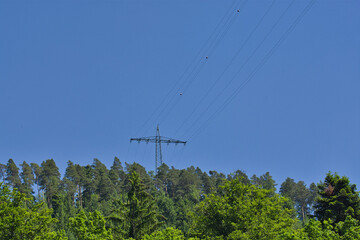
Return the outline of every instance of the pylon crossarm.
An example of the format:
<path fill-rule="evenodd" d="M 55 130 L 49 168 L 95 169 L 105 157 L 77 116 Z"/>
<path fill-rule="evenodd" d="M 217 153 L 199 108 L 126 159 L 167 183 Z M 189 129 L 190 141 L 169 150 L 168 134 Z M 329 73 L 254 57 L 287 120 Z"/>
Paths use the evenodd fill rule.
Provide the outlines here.
<path fill-rule="evenodd" d="M 158 142 L 170 144 L 170 143 L 181 144 L 185 144 L 188 142 L 184 141 L 178 140 L 165 137 L 159 136 L 161 137 L 148 137 L 136 138 L 132 138 L 131 137 L 130 142 L 134 141 L 141 142 L 141 141 L 149 143 L 147 142 L 150 142 L 154 143 Z"/>

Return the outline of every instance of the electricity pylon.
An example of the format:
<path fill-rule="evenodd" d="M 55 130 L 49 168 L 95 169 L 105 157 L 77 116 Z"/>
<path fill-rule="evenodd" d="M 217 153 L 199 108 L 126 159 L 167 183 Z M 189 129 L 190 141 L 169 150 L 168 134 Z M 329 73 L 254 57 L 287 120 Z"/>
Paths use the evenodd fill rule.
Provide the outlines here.
<path fill-rule="evenodd" d="M 171 143 L 175 143 L 176 145 L 180 143 L 185 145 L 187 142 L 185 141 L 177 140 L 165 137 L 164 137 L 160 135 L 159 127 L 157 124 L 156 136 L 147 137 L 135 138 L 131 138 L 129 142 L 136 141 L 139 143 L 142 141 L 143 141 L 147 143 L 152 142 L 150 143 L 155 143 L 155 170 L 157 173 L 159 167 L 163 164 L 162 157 L 161 143 L 165 143 L 169 144 Z"/>

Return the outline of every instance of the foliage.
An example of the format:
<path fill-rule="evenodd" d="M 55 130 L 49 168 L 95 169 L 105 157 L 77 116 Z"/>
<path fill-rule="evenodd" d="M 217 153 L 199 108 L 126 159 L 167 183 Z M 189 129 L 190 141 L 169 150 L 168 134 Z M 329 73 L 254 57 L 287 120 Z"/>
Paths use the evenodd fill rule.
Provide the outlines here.
<path fill-rule="evenodd" d="M 158 229 L 162 223 L 159 219 L 163 217 L 158 212 L 158 210 L 155 199 L 147 192 L 144 184 L 143 184 L 139 174 L 135 171 L 130 173 L 128 177 L 129 188 L 125 203 L 119 201 L 115 201 L 116 206 L 113 210 L 111 215 L 108 218 L 111 223 L 111 227 L 115 229 L 116 235 L 114 235 L 115 239 L 119 235 L 129 238 L 139 239 L 146 234 L 150 234 Z"/>
<path fill-rule="evenodd" d="M 20 175 L 22 180 L 22 186 L 21 184 L 20 192 L 25 193 L 27 197 L 32 197 L 32 195 L 33 191 L 32 186 L 34 183 L 34 175 L 30 166 L 24 160 L 22 164 L 20 164 L 22 168 L 22 171 Z"/>
<path fill-rule="evenodd" d="M 319 196 L 316 200 L 315 209 L 315 216 L 321 221 L 331 219 L 334 224 L 341 221 L 345 221 L 346 217 L 349 216 L 359 220 L 360 218 L 360 203 L 359 194 L 356 190 L 356 184 L 350 184 L 349 178 L 345 177 L 340 177 L 337 173 L 333 174 L 329 172 L 326 177 L 324 182 L 318 184 L 320 198 Z"/>
<path fill-rule="evenodd" d="M 7 186 L 0 182 L 0 239 L 14 240 L 23 239 L 67 239 L 64 235 L 64 231 L 55 232 L 51 231 L 51 227 L 57 220 L 51 217 L 52 210 L 45 207 L 43 202 L 34 204 L 31 208 L 27 206 L 26 202 L 31 200 L 25 197 L 25 194 L 21 193 L 16 190 L 10 190 Z"/>
<path fill-rule="evenodd" d="M 100 212 L 96 211 L 87 213 L 82 209 L 76 216 L 75 218 L 70 218 L 70 229 L 78 239 L 85 240 L 112 240 L 113 238 L 111 232 L 106 229 L 105 226 L 106 221 Z"/>
<path fill-rule="evenodd" d="M 6 177 L 5 179 L 8 184 L 13 188 L 21 189 L 21 181 L 19 175 L 19 169 L 14 162 L 13 159 L 9 159 L 7 164 L 6 171 Z"/>
<path fill-rule="evenodd" d="M 254 175 L 249 179 L 245 172 L 239 170 L 227 175 L 215 171 L 203 172 L 200 168 L 191 166 L 185 169 L 170 168 L 164 164 L 159 167 L 157 172 L 147 172 L 145 168 L 137 163 L 129 164 L 125 162 L 125 171 L 119 159 L 115 157 L 112 165 L 109 170 L 100 160 L 95 159 L 91 165 L 82 166 L 69 161 L 62 181 L 58 167 L 52 159 L 42 162 L 41 166 L 35 163 L 28 164 L 24 161 L 21 165 L 21 173 L 12 158 L 6 164 L 0 164 L 0 177 L 8 186 L 1 185 L 2 189 L 0 213 L 0 239 L 67 239 L 71 240 L 84 239 L 190 239 L 319 239 L 360 239 L 359 208 L 359 195 L 354 184 L 350 184 L 348 178 L 329 173 L 324 182 L 320 182 L 317 187 L 313 182 L 308 188 L 303 181 L 296 182 L 289 177 L 281 184 L 280 191 L 281 196 L 275 192 L 276 183 L 268 172 L 258 177 Z M 34 184 L 38 195 L 34 197 Z"/>
<path fill-rule="evenodd" d="M 223 195 L 217 195 L 211 194 L 204 199 L 198 206 L 193 214 L 193 224 L 190 233 L 201 238 L 206 237 L 221 237 L 233 239 L 267 239 L 272 238 L 292 229 L 294 221 L 291 217 L 291 210 L 282 208 L 286 199 L 276 194 L 270 197 L 271 190 L 261 189 L 256 186 L 243 184 L 239 179 L 236 179 L 225 183 L 223 187 Z"/>
<path fill-rule="evenodd" d="M 140 239 L 143 235 L 152 233 L 162 224 L 158 220 L 161 216 L 157 213 L 157 209 L 155 201 L 151 195 L 145 191 L 145 185 L 141 181 L 140 176 L 136 172 L 132 172 L 129 177 L 130 189 L 127 196 L 127 202 L 125 206 L 128 210 L 125 220 L 129 222 L 128 238 L 129 237 L 136 239 Z"/>
<path fill-rule="evenodd" d="M 297 183 L 292 179 L 288 177 L 281 185 L 280 190 L 280 194 L 290 199 L 294 204 L 299 216 L 298 218 L 304 222 L 311 216 L 311 210 L 313 206 L 315 199 L 317 196 L 317 187 L 313 182 L 308 189 L 304 182 L 300 181 Z"/>
<path fill-rule="evenodd" d="M 166 228 L 166 229 L 159 231 L 157 231 L 149 235 L 146 235 L 141 239 L 146 240 L 185 240 L 184 234 L 179 230 L 174 228 Z"/>
<path fill-rule="evenodd" d="M 41 187 L 42 190 L 45 190 L 45 193 L 47 201 L 49 208 L 52 208 L 52 198 L 57 192 L 59 188 L 60 180 L 60 172 L 53 159 L 50 159 L 43 162 L 42 161 L 41 168 L 41 172 L 39 176 L 39 183 Z"/>

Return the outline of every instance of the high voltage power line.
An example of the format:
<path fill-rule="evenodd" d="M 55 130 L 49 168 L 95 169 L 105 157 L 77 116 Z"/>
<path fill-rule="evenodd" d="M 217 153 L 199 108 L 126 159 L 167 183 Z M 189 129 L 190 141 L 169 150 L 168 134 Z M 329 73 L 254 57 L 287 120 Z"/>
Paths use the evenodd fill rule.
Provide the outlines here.
<path fill-rule="evenodd" d="M 271 4 L 270 4 L 268 8 L 262 16 L 259 21 L 256 25 L 255 27 L 250 33 L 239 49 L 237 51 L 228 64 L 216 80 L 207 91 L 205 94 L 194 108 L 193 110 L 188 116 L 182 123 L 178 129 L 176 131 L 174 135 L 178 134 L 177 133 L 184 125 L 194 114 L 200 106 L 201 104 L 210 93 L 219 81 L 223 77 L 225 73 L 229 68 L 235 60 L 256 31 L 263 21 L 265 17 L 270 11 L 274 5 L 276 1 L 277 0 L 273 0 Z"/>
<path fill-rule="evenodd" d="M 208 58 L 216 48 L 233 24 L 235 19 L 233 12 L 229 15 L 236 5 L 236 0 L 235 0 L 224 15 L 202 47 L 192 62 L 181 75 L 179 79 L 174 84 L 161 103 L 142 126 L 143 129 L 149 122 L 152 119 L 156 121 L 160 119 L 163 123 L 166 118 L 179 101 L 176 97 L 181 91 L 183 94 L 196 79 L 198 75 L 204 67 Z M 282 20 L 296 0 L 292 0 L 285 9 L 280 16 L 260 42 L 252 52 L 246 59 L 235 74 L 225 86 L 216 96 L 202 113 L 195 120 L 185 133 L 189 133 L 187 140 L 188 141 L 200 133 L 203 128 L 215 117 L 225 109 L 234 99 L 239 93 L 254 77 L 258 71 L 262 68 L 288 36 L 295 28 L 304 16 L 312 7 L 316 0 L 311 0 L 305 7 L 291 24 L 248 76 L 231 94 L 212 114 L 195 129 L 196 125 L 205 115 L 238 75 L 241 71 L 260 48 Z M 193 110 L 181 124 L 176 133 L 189 121 L 199 107 L 233 63 L 245 46 L 250 40 L 274 5 L 277 0 L 273 0 L 269 6 L 255 26 L 222 72 L 219 76 L 203 96 Z M 236 13 L 240 13 L 247 0 L 243 0 Z"/>
<path fill-rule="evenodd" d="M 167 108 L 181 88 L 179 88 L 179 84 L 181 84 L 181 81 L 185 76 L 188 80 L 192 75 L 192 73 L 196 71 L 195 77 L 197 76 L 203 66 L 199 70 L 199 65 L 203 65 L 204 61 L 204 54 L 214 51 L 221 40 L 231 26 L 234 21 L 235 14 L 240 12 L 240 11 L 244 6 L 247 0 L 243 0 L 239 6 L 238 10 L 236 11 L 238 1 L 234 0 L 230 6 L 216 26 L 206 41 L 202 46 L 198 53 L 182 74 L 180 75 L 179 79 L 175 82 L 173 86 L 165 96 L 156 109 L 152 112 L 150 116 L 138 130 L 137 133 L 144 128 L 154 116 L 157 112 L 158 113 L 154 120 L 157 120 Z M 224 26 L 227 30 L 223 31 Z M 174 92 L 177 88 L 177 90 L 174 94 Z M 163 108 L 163 106 L 166 102 L 166 104 Z M 211 51 L 208 50 L 211 49 Z"/>
<path fill-rule="evenodd" d="M 220 31 L 218 35 L 219 36 L 214 39 L 214 42 L 210 43 L 209 49 L 207 50 L 205 59 L 207 60 L 209 55 L 210 56 L 211 56 L 213 52 L 232 26 L 235 20 L 234 16 L 233 18 L 229 18 L 227 22 L 225 24 L 225 28 L 222 32 Z M 170 115 L 170 112 L 174 109 L 179 100 L 177 102 L 175 97 L 178 96 L 174 94 L 168 103 L 155 121 L 157 121 L 160 117 L 161 119 L 162 120 L 158 122 L 164 122 L 166 117 Z M 198 75 L 202 69 L 205 65 L 206 64 L 202 64 L 196 71 L 192 71 L 196 73 L 191 77 L 191 75 L 186 79 L 182 87 L 179 88 L 177 93 L 182 92 L 182 93 L 186 92 L 190 85 L 194 83 L 197 78 Z M 237 10 L 238 11 L 233 11 L 233 13 L 240 13 L 245 5 L 247 1 L 248 0 L 244 0 Z M 161 114 L 164 113 L 167 107 L 169 107 L 169 110 L 168 110 L 163 118 L 161 118 Z M 202 58 L 202 61 L 204 61 L 204 58 Z M 171 106 L 169 105 L 173 102 Z"/>
<path fill-rule="evenodd" d="M 232 20 L 226 26 L 224 30 L 221 34 L 218 39 L 214 41 L 213 47 L 210 46 L 208 52 L 206 52 L 207 54 L 206 59 L 208 59 L 208 57 L 212 55 L 218 45 L 222 40 L 229 30 L 235 21 L 235 18 L 232 18 Z M 200 69 L 198 69 L 193 77 L 188 80 L 190 81 L 185 82 L 183 87 L 178 89 L 178 91 L 181 91 L 182 93 L 186 92 L 190 85 L 194 83 L 197 78 L 197 77 L 204 65 L 202 65 Z M 179 101 L 175 101 L 171 107 L 169 107 L 169 110 L 161 120 L 162 122 L 165 121 L 165 118 L 170 115 L 171 110 L 173 110 Z M 239 13 L 241 12 L 247 1 L 248 0 L 244 0 L 240 7 L 236 12 Z M 172 99 L 174 99 L 175 95 L 174 95 Z M 169 106 L 170 102 L 169 103 L 167 106 Z"/>
<path fill-rule="evenodd" d="M 210 110 L 211 106 L 213 106 L 215 103 L 235 79 L 236 77 L 249 62 L 268 38 L 282 20 L 293 4 L 294 4 L 295 0 L 292 0 L 284 10 L 276 21 L 265 35 L 260 42 L 252 52 L 246 59 L 242 65 L 240 67 L 236 73 L 225 86 L 216 96 L 210 103 L 202 112 L 198 117 L 193 124 L 193 126 L 195 126 L 204 114 Z M 187 129 L 190 130 L 192 129 Z"/>
<path fill-rule="evenodd" d="M 274 53 L 284 41 L 287 37 L 295 28 L 307 12 L 311 9 L 314 4 L 316 0 L 311 0 L 301 12 L 299 15 L 286 31 L 280 38 L 276 43 L 265 56 L 262 60 L 255 68 L 245 81 L 239 86 L 234 91 L 218 109 L 190 136 L 187 140 L 188 141 L 198 134 L 205 126 L 206 124 L 229 105 L 239 93 L 253 78 L 257 72 L 261 69 Z"/>

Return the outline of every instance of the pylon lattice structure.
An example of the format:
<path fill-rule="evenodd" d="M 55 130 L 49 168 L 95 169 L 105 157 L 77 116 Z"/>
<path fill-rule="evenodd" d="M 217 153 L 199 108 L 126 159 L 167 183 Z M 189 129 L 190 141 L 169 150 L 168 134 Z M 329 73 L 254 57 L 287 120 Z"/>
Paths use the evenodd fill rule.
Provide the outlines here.
<path fill-rule="evenodd" d="M 156 135 L 157 136 L 146 137 L 136 138 L 132 138 L 131 137 L 130 142 L 135 141 L 139 142 L 138 143 L 142 142 L 146 142 L 148 144 L 149 142 L 154 143 L 155 143 L 155 169 L 156 173 L 158 171 L 158 167 L 162 165 L 163 161 L 162 159 L 162 155 L 161 144 L 164 143 L 168 144 L 173 143 L 177 145 L 178 144 L 184 144 L 184 145 L 188 142 L 179 140 L 168 138 L 169 137 L 164 137 L 160 135 L 159 126 L 157 126 Z"/>

